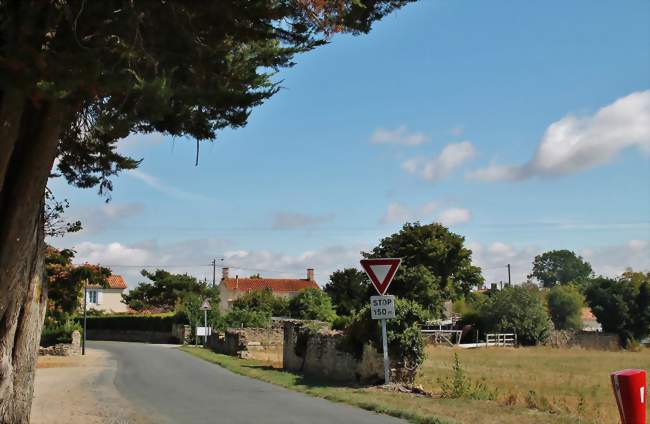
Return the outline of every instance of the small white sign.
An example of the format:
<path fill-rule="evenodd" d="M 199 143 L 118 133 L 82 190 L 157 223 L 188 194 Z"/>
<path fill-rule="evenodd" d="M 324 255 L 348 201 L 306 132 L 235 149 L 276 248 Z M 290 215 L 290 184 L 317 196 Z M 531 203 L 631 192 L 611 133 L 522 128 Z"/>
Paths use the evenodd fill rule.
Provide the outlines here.
<path fill-rule="evenodd" d="M 370 296 L 371 316 L 372 319 L 388 319 L 395 318 L 395 300 L 394 296 L 390 295 L 386 295 L 382 296 Z"/>
<path fill-rule="evenodd" d="M 196 327 L 196 335 L 199 336 L 210 336 L 212 333 L 212 328 L 210 327 Z"/>

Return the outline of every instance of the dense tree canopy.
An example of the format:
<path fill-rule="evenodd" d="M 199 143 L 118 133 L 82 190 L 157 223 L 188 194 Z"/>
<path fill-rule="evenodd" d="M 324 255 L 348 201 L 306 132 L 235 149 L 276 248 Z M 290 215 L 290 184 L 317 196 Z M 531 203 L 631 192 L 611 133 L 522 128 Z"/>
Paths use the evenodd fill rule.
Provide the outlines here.
<path fill-rule="evenodd" d="M 324 290 L 331 298 L 334 304 L 337 314 L 341 316 L 347 316 L 352 315 L 368 304 L 368 297 L 370 286 L 367 275 L 365 273 L 354 268 L 345 268 L 347 269 L 335 271 L 330 277 L 329 282 L 325 285 Z"/>
<path fill-rule="evenodd" d="M 550 317 L 556 329 L 561 330 L 579 330 L 583 328 L 582 313 L 582 309 L 585 303 L 584 295 L 575 287 L 570 285 L 562 286 L 558 285 L 549 290 L 547 300 Z"/>
<path fill-rule="evenodd" d="M 202 298 L 209 298 L 214 302 L 218 302 L 219 297 L 217 289 L 210 286 L 205 282 L 200 282 L 194 277 L 184 274 L 173 274 L 164 270 L 159 269 L 152 273 L 146 270 L 142 270 L 141 274 L 152 282 L 141 282 L 127 293 L 122 295 L 124 303 L 128 305 L 131 309 L 138 311 L 147 310 L 153 310 L 170 311 L 174 310 L 178 302 L 184 298 L 189 292 L 197 295 Z"/>
<path fill-rule="evenodd" d="M 325 293 L 319 289 L 315 288 L 307 288 L 302 290 L 294 297 L 289 302 L 289 309 L 291 317 L 301 319 L 331 322 L 336 318 L 336 314 L 332 305 L 330 297 Z"/>
<path fill-rule="evenodd" d="M 437 315 L 441 312 L 442 301 L 446 299 L 454 299 L 470 293 L 471 288 L 483 283 L 480 267 L 472 265 L 471 257 L 472 252 L 464 246 L 464 237 L 451 232 L 443 225 L 436 223 L 425 225 L 418 223 L 406 223 L 400 231 L 381 240 L 379 245 L 369 252 L 363 254 L 366 258 L 387 257 L 402 258 L 402 263 L 389 289 L 388 293 L 420 303 L 425 309 Z"/>
<path fill-rule="evenodd" d="M 622 345 L 633 339 L 640 340 L 650 335 L 650 283 L 644 282 L 638 286 L 633 282 L 625 278 L 615 279 L 599 277 L 593 280 L 586 289 L 586 296 L 588 303 L 597 319 L 605 332 L 611 332 L 619 334 Z"/>
<path fill-rule="evenodd" d="M 533 262 L 533 269 L 528 278 L 535 278 L 542 283 L 543 287 L 552 287 L 557 284 L 567 284 L 571 282 L 582 286 L 593 274 L 591 265 L 573 252 L 568 250 L 553 250 L 536 256 Z"/>
<path fill-rule="evenodd" d="M 287 299 L 274 295 L 271 288 L 267 287 L 261 290 L 255 290 L 247 292 L 241 297 L 237 299 L 233 302 L 233 309 L 247 309 L 265 312 L 272 316 L 279 317 L 285 317 L 289 315 L 289 302 Z"/>

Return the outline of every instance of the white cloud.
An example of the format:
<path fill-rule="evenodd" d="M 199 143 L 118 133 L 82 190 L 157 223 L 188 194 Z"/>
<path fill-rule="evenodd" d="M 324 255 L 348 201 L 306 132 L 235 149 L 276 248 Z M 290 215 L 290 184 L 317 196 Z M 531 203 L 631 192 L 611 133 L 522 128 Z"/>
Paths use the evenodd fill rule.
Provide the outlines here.
<path fill-rule="evenodd" d="M 394 130 L 379 128 L 375 130 L 371 136 L 371 143 L 376 144 L 394 144 L 412 146 L 420 145 L 427 141 L 429 137 L 425 134 L 421 132 L 409 132 L 406 126 L 401 126 Z"/>
<path fill-rule="evenodd" d="M 163 182 L 158 178 L 137 169 L 133 169 L 128 171 L 126 174 L 143 182 L 154 189 L 171 197 L 186 200 L 213 200 L 208 197 L 203 195 L 182 190 L 167 184 Z"/>
<path fill-rule="evenodd" d="M 82 224 L 82 231 L 73 235 L 76 237 L 83 235 L 96 234 L 126 219 L 140 214 L 144 209 L 143 203 L 114 203 L 112 202 L 95 208 L 82 209 L 77 215 L 75 219 L 79 219 Z"/>
<path fill-rule="evenodd" d="M 467 174 L 468 179 L 491 181 L 504 180 L 516 181 L 534 177 L 547 177 L 565 175 L 588 169 L 611 161 L 621 150 L 635 148 L 650 154 L 650 90 L 641 92 L 636 92 L 621 98 L 597 111 L 594 115 L 582 117 L 568 115 L 548 127 L 532 159 L 523 165 L 506 166 L 494 164 Z"/>
<path fill-rule="evenodd" d="M 409 207 L 398 202 L 393 202 L 389 204 L 386 214 L 380 219 L 380 224 L 404 223 L 408 221 L 427 220 L 433 220 L 433 215 L 438 208 L 438 204 L 432 201 L 417 207 Z"/>
<path fill-rule="evenodd" d="M 463 142 L 447 144 L 440 153 L 440 154 L 430 159 L 421 157 L 408 160 L 402 163 L 402 168 L 407 172 L 413 174 L 418 174 L 426 180 L 435 182 L 443 179 L 449 176 L 454 170 L 462 165 L 475 156 L 476 150 L 470 141 L 463 141 Z"/>
<path fill-rule="evenodd" d="M 438 216 L 437 220 L 444 225 L 449 226 L 458 224 L 462 224 L 468 222 L 471 218 L 471 214 L 468 209 L 460 208 L 451 208 L 442 211 Z"/>
<path fill-rule="evenodd" d="M 273 217 L 273 221 L 272 228 L 277 229 L 297 229 L 310 227 L 334 220 L 335 214 L 315 215 L 291 212 L 278 212 Z"/>
<path fill-rule="evenodd" d="M 631 268 L 636 271 L 650 272 L 650 241 L 646 240 L 631 240 L 623 245 L 603 247 L 594 249 L 585 249 L 579 253 L 591 264 L 595 273 L 599 275 L 612 276 L 618 276 L 627 268 Z"/>

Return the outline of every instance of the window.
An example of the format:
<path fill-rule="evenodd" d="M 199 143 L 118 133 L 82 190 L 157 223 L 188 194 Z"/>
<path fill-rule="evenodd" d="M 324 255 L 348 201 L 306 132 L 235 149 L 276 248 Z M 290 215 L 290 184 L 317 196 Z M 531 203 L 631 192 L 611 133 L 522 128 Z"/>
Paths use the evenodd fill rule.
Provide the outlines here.
<path fill-rule="evenodd" d="M 93 304 L 97 304 L 97 290 L 88 290 L 87 294 L 88 296 L 88 303 Z"/>

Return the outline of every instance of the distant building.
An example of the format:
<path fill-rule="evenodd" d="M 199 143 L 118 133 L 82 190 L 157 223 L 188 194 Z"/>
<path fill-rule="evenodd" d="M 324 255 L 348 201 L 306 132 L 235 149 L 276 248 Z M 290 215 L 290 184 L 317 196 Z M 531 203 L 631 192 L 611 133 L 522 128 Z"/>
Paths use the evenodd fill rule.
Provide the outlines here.
<path fill-rule="evenodd" d="M 587 307 L 584 308 L 582 308 L 581 314 L 582 316 L 583 326 L 582 330 L 592 332 L 602 332 L 602 326 L 597 320 L 591 309 Z"/>
<path fill-rule="evenodd" d="M 107 278 L 108 286 L 106 287 L 102 287 L 98 285 L 89 285 L 87 288 L 87 309 L 101 310 L 108 312 L 127 312 L 127 306 L 122 301 L 122 293 L 127 287 L 127 286 L 122 276 L 118 275 L 112 275 Z"/>
<path fill-rule="evenodd" d="M 221 281 L 218 287 L 220 295 L 220 300 L 219 309 L 221 313 L 227 311 L 231 308 L 234 301 L 248 292 L 268 288 L 277 296 L 289 299 L 296 296 L 300 291 L 309 288 L 320 288 L 314 279 L 314 269 L 311 268 L 307 269 L 307 275 L 305 279 L 267 278 L 262 277 L 256 278 L 239 278 L 239 275 L 232 279 L 229 274 L 229 268 L 223 268 Z"/>

